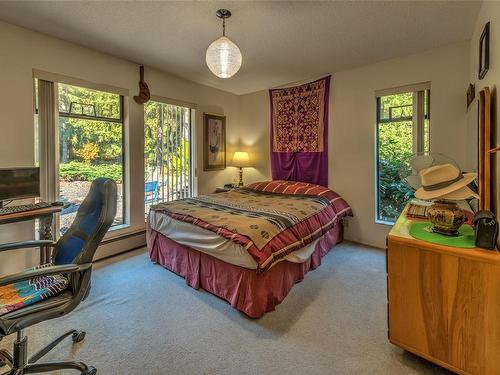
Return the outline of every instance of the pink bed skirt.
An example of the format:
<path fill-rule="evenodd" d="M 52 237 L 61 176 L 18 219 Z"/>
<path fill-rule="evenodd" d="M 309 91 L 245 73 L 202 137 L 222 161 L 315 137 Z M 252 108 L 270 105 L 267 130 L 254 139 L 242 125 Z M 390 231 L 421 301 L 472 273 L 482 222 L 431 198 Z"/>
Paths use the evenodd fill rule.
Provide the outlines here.
<path fill-rule="evenodd" d="M 227 301 L 235 308 L 252 318 L 259 318 L 269 311 L 274 311 L 276 306 L 281 303 L 295 284 L 303 280 L 306 273 L 317 268 L 321 263 L 321 259 L 333 246 L 342 241 L 343 237 L 343 226 L 341 221 L 317 242 L 315 250 L 305 263 L 294 263 L 287 261 L 280 262 L 262 274 L 258 274 L 253 270 L 230 264 L 213 257 L 177 243 L 158 232 L 151 230 L 148 239 L 149 254 L 152 261 L 185 278 L 187 284 L 196 289 L 201 288 Z"/>

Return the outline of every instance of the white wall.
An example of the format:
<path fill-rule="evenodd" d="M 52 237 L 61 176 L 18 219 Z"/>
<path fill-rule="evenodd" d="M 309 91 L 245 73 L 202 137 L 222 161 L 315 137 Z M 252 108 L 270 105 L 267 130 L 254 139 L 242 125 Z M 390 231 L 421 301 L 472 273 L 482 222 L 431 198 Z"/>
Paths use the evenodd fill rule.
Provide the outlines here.
<path fill-rule="evenodd" d="M 375 223 L 374 183 L 375 169 L 375 122 L 376 116 L 374 91 L 427 81 L 431 81 L 431 150 L 454 157 L 460 164 L 464 163 L 464 148 L 466 143 L 465 96 L 469 66 L 469 43 L 465 42 L 423 52 L 419 54 L 391 60 L 333 74 L 331 86 L 329 129 L 329 186 L 342 195 L 353 208 L 355 217 L 350 219 L 345 233 L 347 239 L 380 247 L 385 247 L 385 238 L 390 228 L 389 226 Z M 242 116 L 242 122 L 248 126 L 261 124 L 265 129 L 269 129 L 269 107 L 268 90 L 242 96 L 240 100 L 243 105 L 252 108 L 253 117 L 249 122 L 247 114 Z M 269 160 L 269 149 L 261 158 Z"/>
<path fill-rule="evenodd" d="M 464 98 L 469 72 L 469 43 L 461 43 L 410 56 L 333 74 L 330 102 L 329 146 L 330 160 L 330 186 L 344 196 L 354 209 L 355 215 L 346 230 L 346 238 L 383 248 L 389 227 L 374 223 L 374 180 L 375 90 L 431 80 L 431 146 L 433 150 L 445 153 L 463 163 L 465 154 L 461 151 L 465 145 L 465 111 Z M 129 232 L 143 230 L 143 109 L 131 99 L 137 93 L 138 68 L 136 64 L 19 27 L 0 22 L 0 80 L 2 87 L 0 94 L 0 131 L 0 166 L 33 165 L 34 145 L 32 103 L 32 69 L 38 69 L 129 90 L 129 155 L 131 214 Z M 210 193 L 215 187 L 234 180 L 237 176 L 237 170 L 230 167 L 223 171 L 203 172 L 202 161 L 202 112 L 226 114 L 227 120 L 228 162 L 236 149 L 249 151 L 255 161 L 255 168 L 245 169 L 245 183 L 270 178 L 269 151 L 269 102 L 267 90 L 241 96 L 231 94 L 146 68 L 146 79 L 153 95 L 197 104 L 196 120 L 199 184 L 199 193 Z M 24 238 L 31 232 L 31 225 L 0 227 L 0 241 Z M 0 271 L 26 265 L 29 256 L 7 257 L 3 253 L 0 257 Z"/>
<path fill-rule="evenodd" d="M 230 140 L 230 143 L 239 144 L 240 149 L 247 151 L 254 163 L 255 168 L 244 169 L 245 183 L 249 181 L 267 180 L 271 178 L 270 159 L 270 129 L 269 124 L 270 112 L 269 99 L 266 90 L 246 95 L 239 97 L 241 126 L 237 135 L 237 139 Z"/>
<path fill-rule="evenodd" d="M 477 98 L 479 95 L 479 91 L 485 87 L 489 87 L 493 95 L 493 108 L 497 115 L 492 118 L 492 125 L 496 130 L 496 144 L 500 146 L 500 139 L 498 113 L 500 106 L 500 98 L 498 94 L 498 84 L 500 81 L 500 47 L 499 43 L 500 37 L 500 2 L 485 1 L 482 5 L 476 22 L 470 44 L 470 67 L 469 78 L 471 83 L 475 84 L 476 94 Z M 484 27 L 487 22 L 490 22 L 490 68 L 483 80 L 478 80 L 479 53 L 479 40 Z M 495 193 L 493 199 L 496 209 L 497 217 L 500 211 L 500 188 L 498 184 L 500 183 L 500 156 L 498 152 L 495 156 L 496 170 L 496 181 L 494 181 L 494 187 Z"/>
<path fill-rule="evenodd" d="M 130 227 L 124 230 L 110 233 L 114 236 L 127 232 L 144 230 L 143 197 L 143 107 L 134 102 L 132 96 L 137 94 L 139 74 L 137 64 L 94 51 L 77 45 L 9 24 L 0 21 L 0 81 L 3 87 L 0 91 L 0 167 L 26 166 L 33 165 L 34 161 L 33 86 L 33 69 L 45 71 L 76 78 L 91 82 L 108 85 L 128 90 L 130 95 L 126 98 L 129 110 L 128 134 L 129 138 L 128 154 L 130 179 Z M 152 94 L 196 104 L 197 108 L 196 127 L 196 144 L 198 156 L 198 171 L 199 193 L 211 192 L 218 186 L 231 181 L 237 177 L 237 169 L 231 168 L 221 171 L 204 172 L 202 155 L 203 111 L 227 115 L 227 131 L 228 149 L 233 151 L 239 138 L 256 133 L 252 130 L 242 127 L 239 117 L 239 98 L 235 95 L 146 68 L 146 78 Z M 27 239 L 32 235 L 32 223 L 24 223 L 0 227 L 0 241 Z M 29 252 L 15 257 L 5 254 L 0 254 L 0 274 L 5 270 L 24 266 L 32 260 Z M 248 181 L 259 174 L 250 172 Z"/>

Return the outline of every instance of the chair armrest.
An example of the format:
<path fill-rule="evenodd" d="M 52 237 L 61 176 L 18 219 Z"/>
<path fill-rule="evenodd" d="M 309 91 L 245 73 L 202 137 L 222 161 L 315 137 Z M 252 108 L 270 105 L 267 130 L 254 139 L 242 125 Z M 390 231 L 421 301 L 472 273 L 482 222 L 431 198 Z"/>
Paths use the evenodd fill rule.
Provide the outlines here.
<path fill-rule="evenodd" d="M 46 247 L 54 246 L 55 242 L 51 240 L 31 240 L 27 241 L 15 242 L 0 244 L 0 252 L 12 250 L 25 248 Z"/>
<path fill-rule="evenodd" d="M 81 264 L 82 265 L 75 264 L 59 265 L 47 267 L 39 269 L 32 270 L 28 270 L 17 273 L 0 278 L 0 287 L 3 286 L 22 281 L 31 279 L 37 277 L 46 276 L 50 276 L 69 273 L 74 273 L 84 271 L 89 269 L 93 266 L 91 263 Z"/>

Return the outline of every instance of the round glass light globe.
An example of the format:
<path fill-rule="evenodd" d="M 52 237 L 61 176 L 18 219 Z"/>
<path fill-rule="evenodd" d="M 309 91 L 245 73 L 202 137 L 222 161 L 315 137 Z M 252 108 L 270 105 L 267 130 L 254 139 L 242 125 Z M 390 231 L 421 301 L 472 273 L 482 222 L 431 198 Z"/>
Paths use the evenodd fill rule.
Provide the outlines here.
<path fill-rule="evenodd" d="M 236 44 L 232 42 L 229 38 L 223 36 L 210 44 L 206 52 L 206 63 L 212 73 L 221 78 L 230 78 L 239 71 L 242 63 L 242 56 L 240 50 Z"/>

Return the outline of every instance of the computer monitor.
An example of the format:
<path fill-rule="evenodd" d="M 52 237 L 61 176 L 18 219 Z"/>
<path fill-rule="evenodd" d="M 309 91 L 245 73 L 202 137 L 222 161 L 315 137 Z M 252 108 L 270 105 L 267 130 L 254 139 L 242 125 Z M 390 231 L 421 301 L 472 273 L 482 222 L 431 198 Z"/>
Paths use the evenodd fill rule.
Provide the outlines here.
<path fill-rule="evenodd" d="M 24 167 L 22 168 L 0 168 L 0 201 L 18 199 L 40 197 L 40 174 L 39 167 Z"/>

